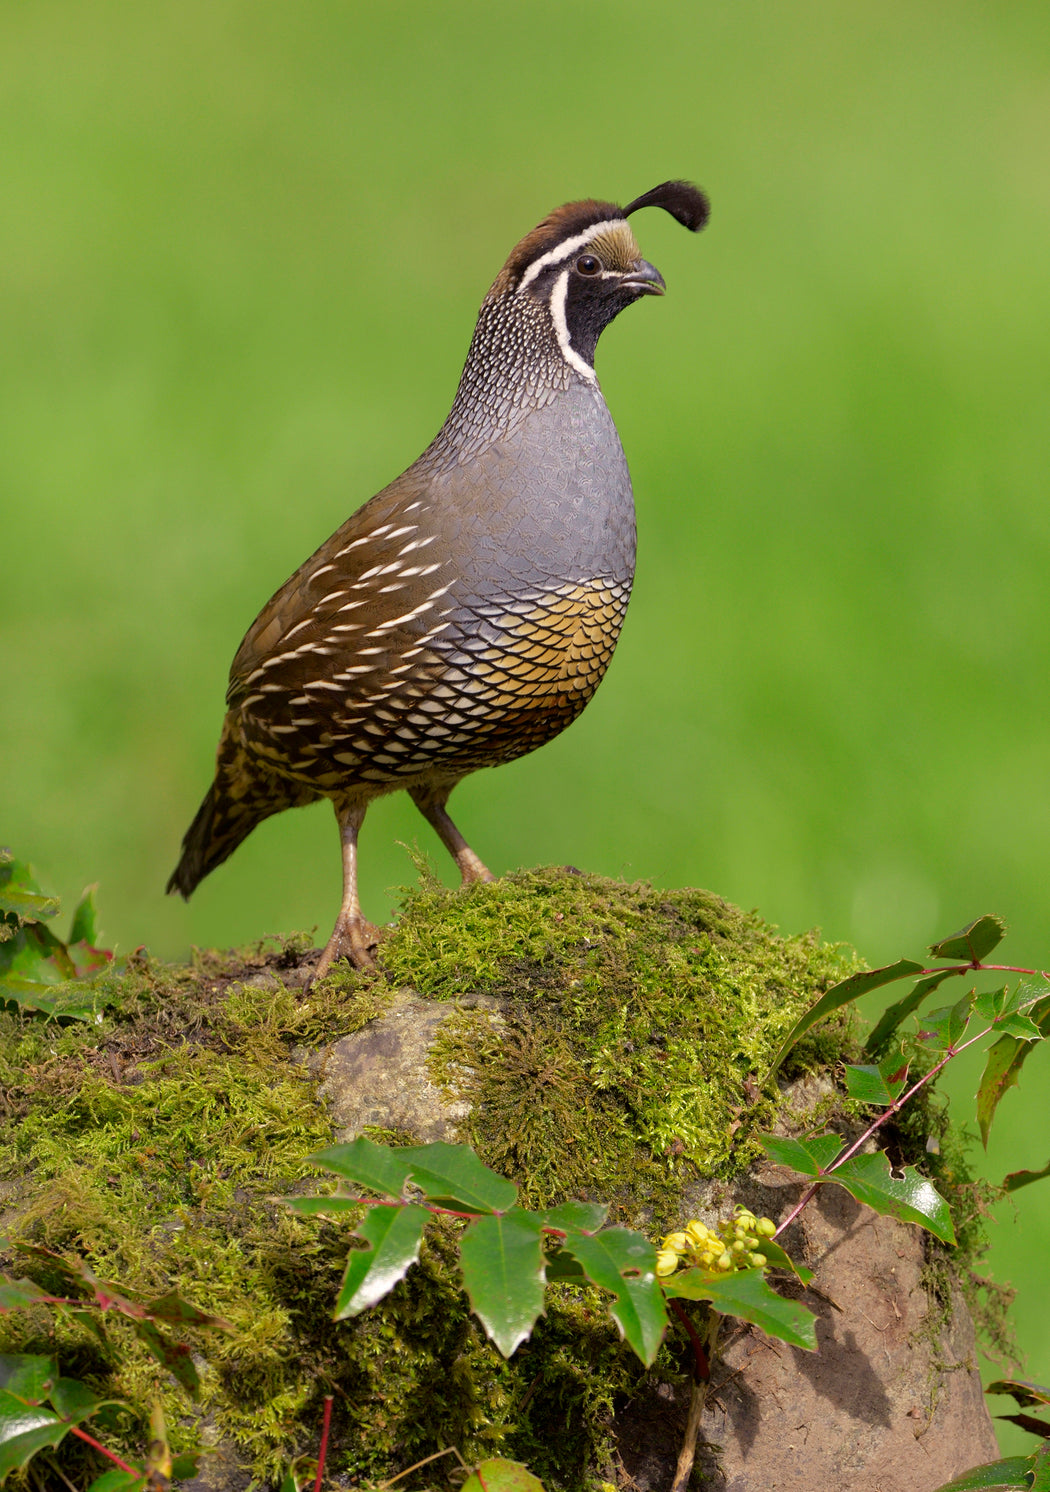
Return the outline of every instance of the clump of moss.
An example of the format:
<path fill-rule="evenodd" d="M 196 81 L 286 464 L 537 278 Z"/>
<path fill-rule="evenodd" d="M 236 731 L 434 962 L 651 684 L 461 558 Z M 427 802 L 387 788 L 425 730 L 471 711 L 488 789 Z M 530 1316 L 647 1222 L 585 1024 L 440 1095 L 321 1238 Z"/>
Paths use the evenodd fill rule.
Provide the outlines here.
<path fill-rule="evenodd" d="M 752 1158 L 748 1133 L 773 1121 L 774 1102 L 758 1099 L 755 1087 L 794 1021 L 829 985 L 859 966 L 840 949 L 824 945 L 812 934 L 782 939 L 765 921 L 701 890 L 662 892 L 569 871 L 529 871 L 452 895 L 427 883 L 409 896 L 397 930 L 383 951 L 382 964 L 392 978 L 438 1000 L 481 992 L 497 999 L 503 1016 L 497 1028 L 483 1010 L 459 1012 L 444 1023 L 432 1066 L 437 1079 L 474 1100 L 469 1137 L 488 1164 L 517 1180 L 528 1202 L 542 1206 L 567 1194 L 601 1197 L 638 1216 L 639 1200 L 673 1188 L 682 1165 L 694 1165 L 708 1175 L 731 1173 Z M 794 1068 L 841 1058 L 849 1049 L 849 1018 L 845 1014 L 794 1055 Z"/>
<path fill-rule="evenodd" d="M 410 893 L 375 973 L 335 972 L 303 993 L 305 939 L 261 945 L 237 955 L 198 953 L 187 968 L 169 968 L 140 957 L 98 981 L 98 1022 L 60 1025 L 0 1010 L 0 1170 L 4 1233 L 85 1258 L 95 1273 L 149 1299 L 173 1289 L 232 1328 L 185 1334 L 203 1360 L 201 1402 L 194 1404 L 118 1321 L 97 1336 L 78 1316 L 41 1307 L 0 1317 L 0 1352 L 57 1352 L 64 1371 L 132 1405 L 110 1443 L 140 1453 L 157 1380 L 175 1450 L 215 1437 L 269 1484 L 294 1455 L 315 1450 L 325 1393 L 335 1394 L 332 1471 L 377 1481 L 452 1443 L 469 1459 L 500 1451 L 526 1461 L 552 1491 L 583 1489 L 597 1473 L 612 1479 L 612 1412 L 646 1380 L 592 1291 L 556 1287 L 533 1337 L 506 1363 L 486 1340 L 461 1290 L 455 1266 L 455 1221 L 430 1228 L 419 1263 L 378 1307 L 351 1321 L 333 1322 L 330 1315 L 350 1242 L 350 1225 L 291 1215 L 276 1198 L 324 1184 L 303 1157 L 333 1141 L 331 1123 L 302 1057 L 375 1018 L 399 984 L 454 1005 L 431 1058 L 435 1078 L 474 1102 L 468 1133 L 486 1162 L 514 1179 L 531 1206 L 572 1194 L 613 1203 L 614 1215 L 650 1221 L 654 1233 L 675 1220 L 683 1183 L 699 1174 L 728 1176 L 750 1158 L 752 1129 L 772 1124 L 776 1107 L 755 1085 L 797 1015 L 857 963 L 811 936 L 781 938 L 765 922 L 702 891 L 660 892 L 552 869 L 450 893 L 427 881 Z M 852 1055 L 849 1017 L 840 1012 L 793 1054 L 796 1070 Z M 675 1379 L 679 1345 L 672 1335 L 652 1373 Z M 46 1275 L 46 1265 L 19 1257 L 16 1272 Z"/>

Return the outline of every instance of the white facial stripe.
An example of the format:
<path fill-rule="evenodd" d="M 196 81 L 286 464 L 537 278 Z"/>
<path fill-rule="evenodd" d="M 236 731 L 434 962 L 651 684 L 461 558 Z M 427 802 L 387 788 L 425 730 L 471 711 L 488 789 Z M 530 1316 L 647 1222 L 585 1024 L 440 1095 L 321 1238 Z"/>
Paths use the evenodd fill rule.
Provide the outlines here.
<path fill-rule="evenodd" d="M 523 276 L 517 288 L 517 293 L 521 293 L 545 268 L 558 263 L 587 245 L 596 237 L 622 224 L 626 224 L 626 219 L 613 219 L 599 222 L 575 237 L 565 241 L 533 262 Z"/>
<path fill-rule="evenodd" d="M 559 275 L 552 289 L 549 305 L 557 339 L 563 356 L 568 363 L 589 382 L 597 383 L 594 369 L 572 348 L 566 321 L 566 305 L 570 268 L 565 268 Z"/>

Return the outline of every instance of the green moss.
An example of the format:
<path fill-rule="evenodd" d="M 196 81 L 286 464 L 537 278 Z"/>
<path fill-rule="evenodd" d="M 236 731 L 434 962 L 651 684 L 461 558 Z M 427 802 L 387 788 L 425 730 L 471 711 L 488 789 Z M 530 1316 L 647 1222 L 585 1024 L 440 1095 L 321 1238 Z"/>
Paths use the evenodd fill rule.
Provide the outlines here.
<path fill-rule="evenodd" d="M 810 935 L 782 939 L 763 921 L 701 891 L 663 892 L 550 869 L 449 893 L 427 880 L 411 893 L 375 974 L 334 973 L 304 994 L 297 969 L 302 942 L 262 945 L 236 955 L 197 952 L 188 968 L 166 968 L 141 957 L 99 983 L 99 1021 L 63 1026 L 0 1011 L 0 1076 L 7 1106 L 0 1120 L 2 1231 L 86 1259 L 96 1274 L 148 1299 L 174 1289 L 231 1328 L 185 1333 L 203 1363 L 201 1400 L 194 1405 L 121 1321 L 108 1316 L 101 1337 L 72 1314 L 37 1308 L 0 1317 L 0 1351 L 55 1351 L 64 1370 L 132 1406 L 112 1427 L 114 1447 L 141 1454 L 150 1400 L 159 1388 L 176 1450 L 218 1437 L 269 1483 L 296 1453 L 315 1451 L 325 1393 L 335 1394 L 333 1472 L 377 1482 L 451 1443 L 469 1460 L 501 1451 L 527 1462 L 552 1491 L 582 1488 L 611 1471 L 609 1426 L 615 1405 L 641 1388 L 647 1375 L 621 1342 L 594 1292 L 557 1287 L 531 1340 L 506 1363 L 486 1340 L 457 1283 L 454 1220 L 429 1229 L 419 1263 L 379 1306 L 350 1322 L 330 1319 L 350 1240 L 350 1225 L 292 1216 L 276 1198 L 326 1184 L 302 1158 L 332 1142 L 331 1123 L 304 1065 L 305 1053 L 363 1027 L 403 984 L 450 1006 L 430 1062 L 436 1079 L 475 1104 L 467 1127 L 484 1160 L 515 1180 L 532 1206 L 572 1194 L 613 1203 L 614 1214 L 661 1231 L 677 1217 L 682 1184 L 698 1175 L 730 1176 L 753 1155 L 752 1133 L 773 1123 L 777 1105 L 754 1086 L 796 1016 L 856 962 Z M 849 1018 L 841 1013 L 793 1055 L 796 1071 L 851 1055 Z M 50 1284 L 46 1261 L 19 1256 L 2 1264 Z M 673 1333 L 652 1374 L 678 1377 Z"/>

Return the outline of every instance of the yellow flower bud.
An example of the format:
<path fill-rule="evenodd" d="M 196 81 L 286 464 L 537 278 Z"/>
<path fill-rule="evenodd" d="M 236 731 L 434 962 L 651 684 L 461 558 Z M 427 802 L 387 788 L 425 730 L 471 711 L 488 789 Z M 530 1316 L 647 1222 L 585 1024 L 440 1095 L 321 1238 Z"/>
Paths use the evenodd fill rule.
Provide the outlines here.
<path fill-rule="evenodd" d="M 727 1251 L 722 1254 L 715 1262 L 715 1267 L 726 1272 L 733 1267 L 733 1259 L 731 1254 Z"/>
<path fill-rule="evenodd" d="M 761 1237 L 771 1238 L 776 1232 L 776 1226 L 774 1222 L 767 1217 L 763 1217 L 756 1222 L 754 1231 Z"/>
<path fill-rule="evenodd" d="M 657 1254 L 656 1273 L 658 1277 L 665 1277 L 674 1273 L 678 1266 L 679 1256 L 675 1251 L 667 1249 L 660 1249 Z"/>
<path fill-rule="evenodd" d="M 748 1263 L 751 1267 L 760 1268 L 766 1265 L 767 1259 L 765 1255 L 760 1252 L 753 1252 L 748 1254 Z"/>

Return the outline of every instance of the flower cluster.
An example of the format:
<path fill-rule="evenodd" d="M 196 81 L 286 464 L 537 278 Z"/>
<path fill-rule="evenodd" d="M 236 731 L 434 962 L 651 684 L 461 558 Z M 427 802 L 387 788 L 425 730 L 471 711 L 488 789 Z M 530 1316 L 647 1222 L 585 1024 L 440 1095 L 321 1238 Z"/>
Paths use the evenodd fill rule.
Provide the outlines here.
<path fill-rule="evenodd" d="M 768 1264 L 767 1256 L 759 1251 L 763 1240 L 772 1239 L 777 1227 L 769 1218 L 756 1218 L 743 1204 L 736 1204 L 732 1218 L 723 1220 L 713 1230 L 695 1219 L 688 1222 L 684 1230 L 667 1234 L 658 1250 L 656 1272 L 661 1278 L 673 1274 L 681 1264 L 722 1272 L 752 1268 L 760 1268 Z"/>

